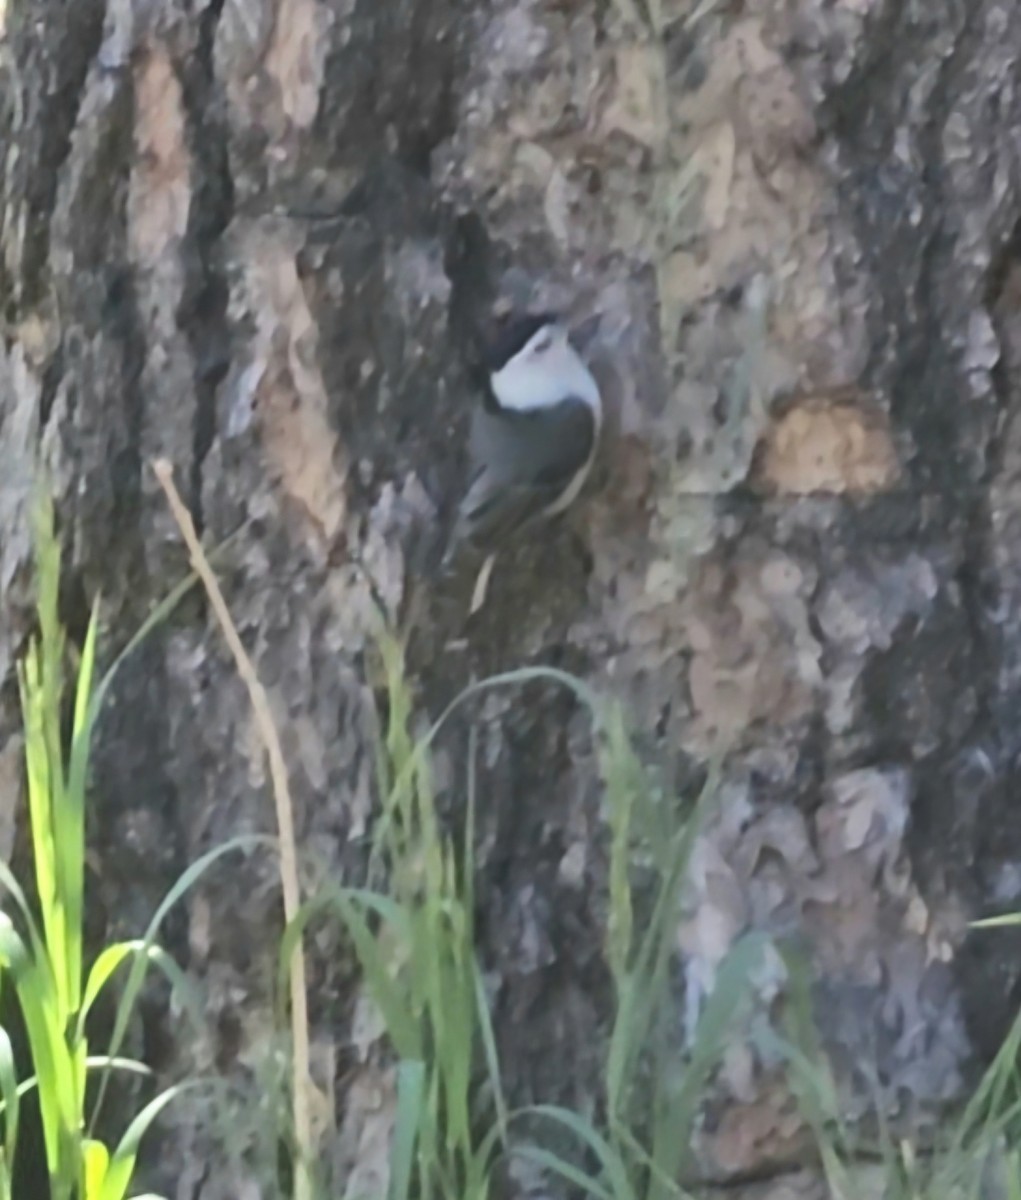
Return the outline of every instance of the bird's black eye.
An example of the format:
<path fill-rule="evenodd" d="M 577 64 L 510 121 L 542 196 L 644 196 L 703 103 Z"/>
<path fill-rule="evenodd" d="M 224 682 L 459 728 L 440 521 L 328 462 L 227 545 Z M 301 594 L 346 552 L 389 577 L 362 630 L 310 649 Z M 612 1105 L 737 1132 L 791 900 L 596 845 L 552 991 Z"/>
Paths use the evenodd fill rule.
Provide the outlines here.
<path fill-rule="evenodd" d="M 533 354 L 540 355 L 546 352 L 552 346 L 552 335 L 548 333 L 542 336 L 533 346 Z"/>

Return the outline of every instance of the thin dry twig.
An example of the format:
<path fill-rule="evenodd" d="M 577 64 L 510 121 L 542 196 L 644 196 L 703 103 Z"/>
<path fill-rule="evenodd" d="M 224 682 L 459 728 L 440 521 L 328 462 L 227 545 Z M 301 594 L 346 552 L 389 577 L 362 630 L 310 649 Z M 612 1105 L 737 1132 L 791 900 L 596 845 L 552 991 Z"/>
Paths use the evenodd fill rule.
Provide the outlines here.
<path fill-rule="evenodd" d="M 300 899 L 292 804 L 285 761 L 266 693 L 244 648 L 212 569 L 198 539 L 190 513 L 183 503 L 174 483 L 172 465 L 162 458 L 152 464 L 157 479 L 167 496 L 172 513 L 187 547 L 192 564 L 202 583 L 242 679 L 248 690 L 259 735 L 269 760 L 280 844 L 280 871 L 285 919 L 288 923 L 297 915 Z M 296 1144 L 294 1200 L 311 1200 L 311 1181 L 308 1169 L 312 1151 L 311 1108 L 311 1080 L 309 1064 L 309 1036 L 305 961 L 302 943 L 298 938 L 290 963 L 291 1029 L 293 1048 L 293 1115 Z"/>

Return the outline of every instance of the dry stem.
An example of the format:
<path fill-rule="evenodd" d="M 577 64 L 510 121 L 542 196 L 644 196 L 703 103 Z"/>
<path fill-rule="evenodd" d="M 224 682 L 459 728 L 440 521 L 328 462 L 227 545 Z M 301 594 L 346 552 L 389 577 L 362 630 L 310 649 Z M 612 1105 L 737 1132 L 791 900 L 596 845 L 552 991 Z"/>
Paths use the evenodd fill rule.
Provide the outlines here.
<path fill-rule="evenodd" d="M 298 913 L 300 899 L 292 804 L 285 761 L 266 693 L 244 648 L 212 569 L 198 539 L 191 516 L 174 485 L 171 463 L 162 459 L 153 462 L 153 470 L 168 499 L 172 513 L 187 547 L 194 569 L 200 578 L 250 697 L 258 733 L 268 755 L 280 844 L 280 871 L 285 919 L 289 923 Z M 305 962 L 302 941 L 298 939 L 290 960 L 291 1031 L 293 1049 L 293 1115 L 296 1145 L 294 1200 L 311 1200 L 311 1182 L 308 1168 L 312 1152 L 311 1111 L 311 1086 Z"/>

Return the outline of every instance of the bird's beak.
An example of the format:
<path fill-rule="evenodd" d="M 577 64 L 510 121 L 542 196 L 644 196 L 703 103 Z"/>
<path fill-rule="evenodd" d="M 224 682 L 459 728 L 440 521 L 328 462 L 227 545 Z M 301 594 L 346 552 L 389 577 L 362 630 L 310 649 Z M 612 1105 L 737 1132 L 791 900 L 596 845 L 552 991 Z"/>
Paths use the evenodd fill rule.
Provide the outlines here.
<path fill-rule="evenodd" d="M 587 319 L 571 330 L 571 340 L 580 352 L 585 352 L 590 346 L 597 336 L 602 319 L 602 313 L 596 313 L 595 315 Z"/>

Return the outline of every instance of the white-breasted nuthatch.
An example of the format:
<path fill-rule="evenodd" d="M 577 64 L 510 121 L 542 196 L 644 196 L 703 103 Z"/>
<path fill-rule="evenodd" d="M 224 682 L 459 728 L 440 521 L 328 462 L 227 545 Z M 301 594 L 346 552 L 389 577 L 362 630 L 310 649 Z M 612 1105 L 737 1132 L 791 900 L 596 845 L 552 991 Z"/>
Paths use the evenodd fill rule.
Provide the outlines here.
<path fill-rule="evenodd" d="M 595 379 L 570 341 L 567 329 L 555 313 L 543 312 L 511 319 L 485 351 L 487 377 L 481 402 L 473 414 L 469 453 L 469 481 L 445 557 L 447 563 L 465 542 L 490 552 L 484 574 L 504 541 L 537 521 L 563 512 L 578 497 L 594 461 L 603 417 L 600 392 Z"/>

